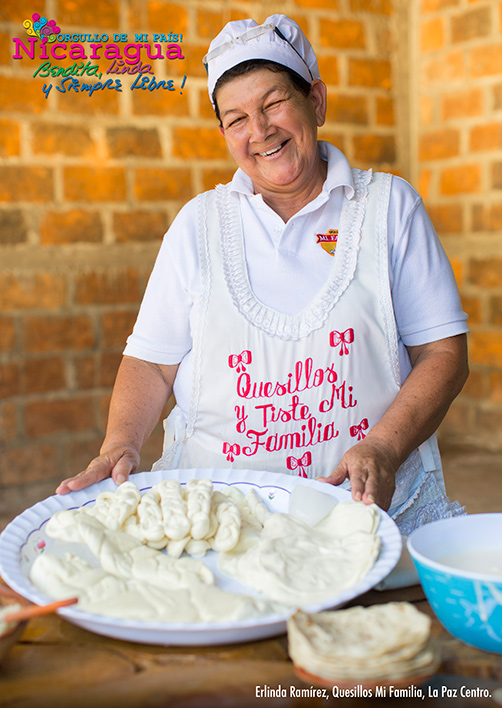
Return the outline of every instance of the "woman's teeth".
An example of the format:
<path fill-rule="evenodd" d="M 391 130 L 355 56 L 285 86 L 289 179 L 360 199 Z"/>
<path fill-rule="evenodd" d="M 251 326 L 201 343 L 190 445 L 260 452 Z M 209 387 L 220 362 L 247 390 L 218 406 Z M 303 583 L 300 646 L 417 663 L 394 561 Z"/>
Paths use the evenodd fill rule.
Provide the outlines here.
<path fill-rule="evenodd" d="M 260 153 L 261 156 L 266 157 L 272 155 L 276 153 L 283 147 L 284 143 L 278 146 L 278 147 L 265 152 Z"/>

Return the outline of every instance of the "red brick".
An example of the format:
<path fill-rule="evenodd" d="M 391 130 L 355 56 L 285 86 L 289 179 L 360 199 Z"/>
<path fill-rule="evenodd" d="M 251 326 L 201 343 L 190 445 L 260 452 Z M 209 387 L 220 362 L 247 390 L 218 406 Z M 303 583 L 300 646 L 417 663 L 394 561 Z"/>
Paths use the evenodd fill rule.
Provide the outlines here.
<path fill-rule="evenodd" d="M 107 352 L 102 355 L 101 359 L 100 376 L 99 383 L 100 387 L 112 387 L 115 381 L 118 368 L 122 358 L 121 353 Z"/>
<path fill-rule="evenodd" d="M 436 12 L 444 9 L 454 7 L 459 5 L 460 0 L 422 0 L 421 10 L 424 13 Z"/>
<path fill-rule="evenodd" d="M 120 243 L 158 241 L 162 238 L 168 227 L 169 221 L 166 213 L 162 211 L 129 211 L 123 213 L 119 212 L 115 213 L 113 219 L 113 227 L 116 242 Z"/>
<path fill-rule="evenodd" d="M 165 30 L 169 31 L 172 27 L 175 33 L 182 34 L 184 39 L 186 34 L 188 25 L 188 20 L 186 8 L 182 5 L 155 0 L 149 0 L 147 4 L 148 20 L 148 25 L 152 32 L 160 33 Z"/>
<path fill-rule="evenodd" d="M 57 400 L 28 402 L 25 407 L 25 423 L 27 435 L 32 438 L 63 433 L 79 432 L 92 429 L 95 425 L 94 412 L 94 403 L 92 398 L 74 398 Z"/>
<path fill-rule="evenodd" d="M 137 315 L 137 309 L 133 310 L 108 312 L 102 315 L 101 320 L 102 347 L 123 347 L 127 338 L 132 331 Z"/>
<path fill-rule="evenodd" d="M 162 168 L 144 167 L 135 170 L 134 193 L 137 200 L 142 201 L 164 201 L 171 199 L 186 201 L 195 195 L 192 187 L 190 170 L 185 168 Z"/>
<path fill-rule="evenodd" d="M 140 286 L 139 275 L 137 269 L 113 269 L 86 272 L 77 275 L 75 279 L 75 303 L 82 305 L 96 304 L 100 305 L 126 303 L 138 303 L 140 298 Z"/>
<path fill-rule="evenodd" d="M 453 157 L 459 154 L 460 144 L 460 134 L 458 130 L 453 128 L 447 128 L 422 134 L 419 140 L 419 160 L 424 161 L 443 159 Z"/>
<path fill-rule="evenodd" d="M 493 106 L 494 110 L 498 110 L 502 109 L 502 83 L 493 87 Z M 502 17 L 502 11 L 501 14 Z"/>
<path fill-rule="evenodd" d="M 228 154 L 225 141 L 221 136 L 216 128 L 202 128 L 180 127 L 173 129 L 173 146 L 172 151 L 174 157 L 188 160 L 193 159 L 203 160 L 204 159 L 223 159 L 228 158 Z"/>
<path fill-rule="evenodd" d="M 12 244 L 25 243 L 28 238 L 28 228 L 23 210 L 17 209 L 0 210 L 0 232 L 1 236 L 0 241 L 2 245 L 8 245 Z"/>
<path fill-rule="evenodd" d="M 96 435 L 86 434 L 85 439 L 71 439 L 65 450 L 63 450 L 63 476 L 71 476 L 85 469 L 92 459 L 98 455 L 102 440 L 103 434 L 102 432 Z"/>
<path fill-rule="evenodd" d="M 44 393 L 62 390 L 66 387 L 65 363 L 63 358 L 54 356 L 25 360 L 23 368 L 24 393 L 28 395 Z"/>
<path fill-rule="evenodd" d="M 41 273 L 25 273 L 18 275 L 11 273 L 0 273 L 0 301 L 4 310 L 12 310 L 33 308 L 58 309 L 67 303 L 66 278 L 58 274 L 39 272 Z"/>
<path fill-rule="evenodd" d="M 115 127 L 107 130 L 106 135 L 109 154 L 115 158 L 140 157 L 146 158 L 150 157 L 160 157 L 162 153 L 158 132 L 156 128 Z"/>
<path fill-rule="evenodd" d="M 78 390 L 95 388 L 98 384 L 98 375 L 100 354 L 92 354 L 90 355 L 74 357 L 73 364 L 75 375 L 75 380 Z"/>
<path fill-rule="evenodd" d="M 181 117 L 189 115 L 188 91 L 191 76 L 188 74 L 183 91 L 180 90 L 183 74 L 181 72 L 181 78 L 173 78 L 174 91 L 159 88 L 152 91 L 148 90 L 134 90 L 132 95 L 133 103 L 133 113 L 142 116 L 150 115 L 166 117 L 166 116 Z"/>
<path fill-rule="evenodd" d="M 451 195 L 467 193 L 474 193 L 480 191 L 481 187 L 481 169 L 479 164 L 466 164 L 466 165 L 444 169 L 441 173 L 440 178 L 440 192 L 444 195 Z"/>
<path fill-rule="evenodd" d="M 68 91 L 59 96 L 58 109 L 61 115 L 66 114 L 73 116 L 75 115 L 86 117 L 117 116 L 119 112 L 120 100 L 121 93 L 114 90 L 105 89 L 103 90 L 96 90 L 91 97 L 87 91 L 84 95 L 82 92 Z M 130 91 L 123 81 L 123 91 Z M 90 80 L 82 83 L 96 83 L 96 81 Z"/>
<path fill-rule="evenodd" d="M 225 184 L 231 181 L 235 170 L 231 168 L 215 168 L 211 169 L 207 169 L 203 170 L 203 190 L 209 190 L 214 188 L 218 184 Z"/>
<path fill-rule="evenodd" d="M 323 8 L 331 10 L 336 10 L 340 9 L 340 4 L 339 0 L 297 0 L 296 3 L 299 7 L 303 7 L 313 9 L 318 9 Z"/>
<path fill-rule="evenodd" d="M 76 209 L 68 211 L 56 211 L 46 212 L 42 218 L 40 229 L 40 241 L 42 245 L 64 244 L 77 243 L 100 243 L 103 239 L 103 227 L 99 213 L 90 211 Z"/>
<path fill-rule="evenodd" d="M 14 22 L 21 23 L 28 17 L 28 12 L 25 6 L 16 0 L 2 0 L 0 13 L 0 17 L 3 22 Z M 30 0 L 29 12 L 32 13 L 37 12 L 42 15 L 45 13 L 45 0 Z"/>
<path fill-rule="evenodd" d="M 391 126 L 395 125 L 394 103 L 393 99 L 388 97 L 377 97 L 376 106 L 377 111 L 376 118 L 377 125 Z"/>
<path fill-rule="evenodd" d="M 318 64 L 321 78 L 326 85 L 339 85 L 339 64 L 338 57 L 334 56 L 318 56 Z"/>
<path fill-rule="evenodd" d="M 72 157 L 76 156 L 91 157 L 96 157 L 96 147 L 88 129 L 86 127 L 77 125 L 43 122 L 37 122 L 32 125 L 31 130 L 31 139 L 32 150 L 34 154 L 62 155 Z"/>
<path fill-rule="evenodd" d="M 476 297 L 469 297 L 462 294 L 462 304 L 464 311 L 468 314 L 469 318 L 469 326 L 477 325 L 481 324 L 483 320 L 483 307 L 480 298 Z"/>
<path fill-rule="evenodd" d="M 328 95 L 328 101 L 327 116 L 329 121 L 359 125 L 367 125 L 369 121 L 369 114 L 368 101 L 365 96 L 358 96 L 338 93 L 332 96 Z"/>
<path fill-rule="evenodd" d="M 390 15 L 393 13 L 393 5 L 392 0 L 351 0 L 351 10 L 354 12 L 365 12 L 377 14 Z"/>
<path fill-rule="evenodd" d="M 207 82 L 207 75 L 202 60 L 207 52 L 207 45 L 199 45 L 183 41 L 182 46 L 184 60 L 170 60 L 167 69 L 167 75 L 170 77 L 180 77 L 187 76 L 185 87 L 190 87 L 190 78 L 204 78 Z"/>
<path fill-rule="evenodd" d="M 428 209 L 429 215 L 439 234 L 454 233 L 461 233 L 463 230 L 463 208 L 461 204 L 451 204 L 447 205 L 440 205 L 430 206 Z"/>
<path fill-rule="evenodd" d="M 337 50 L 351 48 L 365 48 L 366 44 L 365 39 L 365 28 L 362 22 L 354 20 L 331 20 L 325 19 L 320 24 L 320 45 L 323 47 L 336 47 Z"/>
<path fill-rule="evenodd" d="M 126 181 L 124 169 L 117 167 L 101 167 L 93 168 L 81 166 L 77 167 L 67 167 L 63 169 L 64 189 L 65 199 L 79 202 L 94 201 L 124 201 L 126 197 Z"/>
<path fill-rule="evenodd" d="M 481 286 L 486 289 L 495 288 L 499 287 L 502 282 L 502 258 L 497 258 L 492 258 L 471 260 L 469 266 L 469 278 L 471 283 Z"/>
<path fill-rule="evenodd" d="M 465 59 L 463 50 L 457 50 L 449 52 L 443 52 L 439 62 L 436 57 L 430 61 L 424 62 L 422 72 L 423 82 L 427 85 L 444 84 L 448 85 L 451 82 L 459 82 L 465 80 Z"/>
<path fill-rule="evenodd" d="M 436 51 L 444 47 L 445 43 L 445 25 L 444 18 L 440 17 L 422 22 L 420 30 L 420 51 L 425 52 Z"/>
<path fill-rule="evenodd" d="M 467 381 L 462 391 L 462 396 L 468 397 L 468 398 L 481 400 L 486 396 L 486 392 L 488 388 L 486 380 L 485 372 L 475 371 L 471 370 Z"/>
<path fill-rule="evenodd" d="M 470 151 L 494 151 L 502 149 L 502 124 L 498 122 L 485 125 L 476 126 L 471 129 L 470 134 Z"/>
<path fill-rule="evenodd" d="M 16 332 L 15 321 L 13 317 L 3 316 L 0 315 L 0 352 L 8 352 L 14 350 L 16 343 Z"/>
<path fill-rule="evenodd" d="M 57 315 L 49 317 L 44 316 L 26 317 L 23 323 L 23 338 L 25 351 L 30 353 L 59 352 L 67 350 L 78 351 L 94 347 L 96 342 L 93 322 L 91 318 L 85 315 L 64 316 Z"/>
<path fill-rule="evenodd" d="M 489 397 L 491 401 L 498 404 L 502 403 L 502 371 L 490 371 Z"/>
<path fill-rule="evenodd" d="M 17 363 L 7 363 L 5 364 L 0 364 L 0 398 L 4 399 L 19 395 L 21 392 L 21 378 L 19 366 Z"/>
<path fill-rule="evenodd" d="M 90 26 L 94 28 L 98 20 L 100 31 L 105 28 L 119 31 L 120 9 L 118 0 L 99 0 L 99 12 L 98 17 L 96 13 L 97 8 L 86 0 L 59 0 L 57 10 L 57 20 L 62 28 L 66 25 Z"/>
<path fill-rule="evenodd" d="M 502 325 L 502 296 L 494 295 L 496 296 L 491 297 L 489 303 L 489 322 L 494 325 L 498 326 Z"/>
<path fill-rule="evenodd" d="M 52 201 L 54 197 L 53 178 L 53 170 L 46 167 L 4 166 L 0 168 L 0 201 L 17 202 L 22 198 L 22 201 L 39 202 L 45 202 Z"/>
<path fill-rule="evenodd" d="M 479 204 L 473 205 L 473 230 L 476 232 L 485 231 L 498 232 L 502 230 L 502 204 L 498 203 L 493 204 Z"/>
<path fill-rule="evenodd" d="M 485 45 L 473 48 L 470 53 L 470 75 L 474 78 L 480 78 L 486 76 L 498 75 L 502 74 L 502 42 L 492 45 Z"/>
<path fill-rule="evenodd" d="M 224 19 L 223 11 L 213 12 L 207 9 L 199 8 L 197 14 L 197 34 L 202 37 L 210 41 L 217 35 L 225 24 Z"/>
<path fill-rule="evenodd" d="M 349 84 L 355 86 L 359 86 L 379 88 L 390 90 L 392 85 L 391 76 L 391 65 L 388 60 L 378 59 L 349 59 Z"/>
<path fill-rule="evenodd" d="M 467 11 L 459 15 L 452 16 L 451 21 L 451 40 L 453 43 L 469 41 L 470 40 L 488 36 L 491 31 L 491 16 L 490 7 L 482 7 Z"/>
<path fill-rule="evenodd" d="M 5 444 L 11 442 L 17 438 L 19 434 L 20 420 L 18 405 L 13 402 L 0 402 L 0 441 Z M 0 457 L 0 461 L 2 459 L 3 451 Z"/>
<path fill-rule="evenodd" d="M 20 485 L 28 485 L 57 478 L 59 472 L 58 467 L 58 450 L 56 445 L 48 444 L 25 444 L 7 448 L 2 453 L 2 469 L 1 482 L 3 486 Z"/>
<path fill-rule="evenodd" d="M 40 114 L 47 109 L 48 103 L 42 90 L 41 85 L 32 78 L 26 79 L 20 77 L 0 76 L 0 104 L 3 112 L 12 111 L 33 114 Z"/>
<path fill-rule="evenodd" d="M 356 160 L 366 163 L 374 163 L 378 164 L 385 163 L 393 163 L 396 159 L 396 149 L 394 136 L 381 136 L 373 134 L 374 135 L 368 135 L 354 136 L 353 140 L 354 150 L 354 156 Z"/>
<path fill-rule="evenodd" d="M 492 165 L 492 184 L 493 188 L 498 189 L 502 189 L 502 162 L 497 162 Z"/>
<path fill-rule="evenodd" d="M 0 119 L 0 156 L 8 157 L 20 154 L 20 148 L 19 125 L 16 121 L 5 119 Z"/>
<path fill-rule="evenodd" d="M 474 89 L 463 90 L 445 94 L 442 100 L 442 117 L 444 121 L 448 121 L 452 119 L 468 117 L 479 116 L 484 114 L 484 107 L 483 92 L 481 88 L 472 88 Z"/>
<path fill-rule="evenodd" d="M 10 34 L 7 32 L 0 31 L 0 64 L 7 66 L 11 64 L 11 57 L 13 53 L 12 48 L 13 47 Z M 0 20 L 1 18 L 1 9 L 0 11 Z"/>

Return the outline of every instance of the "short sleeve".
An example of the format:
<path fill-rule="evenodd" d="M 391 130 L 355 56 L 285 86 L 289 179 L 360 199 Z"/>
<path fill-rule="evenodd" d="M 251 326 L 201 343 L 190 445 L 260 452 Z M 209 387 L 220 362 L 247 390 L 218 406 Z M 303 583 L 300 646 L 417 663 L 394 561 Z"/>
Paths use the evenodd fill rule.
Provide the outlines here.
<path fill-rule="evenodd" d="M 409 184 L 400 178 L 394 178 L 389 207 L 388 223 L 389 243 L 390 277 L 393 303 L 398 333 L 405 346 L 417 346 L 448 337 L 467 332 L 467 316 L 463 311 L 457 286 L 451 265 L 438 237 L 421 198 Z"/>
<path fill-rule="evenodd" d="M 163 240 L 148 282 L 133 331 L 128 340 L 123 354 L 154 363 L 167 365 L 178 364 L 190 350 L 192 346 L 190 323 L 193 304 L 200 292 L 200 281 L 198 269 L 197 235 L 196 231 L 197 213 L 196 200 L 192 200 L 183 207 L 176 217 Z"/>

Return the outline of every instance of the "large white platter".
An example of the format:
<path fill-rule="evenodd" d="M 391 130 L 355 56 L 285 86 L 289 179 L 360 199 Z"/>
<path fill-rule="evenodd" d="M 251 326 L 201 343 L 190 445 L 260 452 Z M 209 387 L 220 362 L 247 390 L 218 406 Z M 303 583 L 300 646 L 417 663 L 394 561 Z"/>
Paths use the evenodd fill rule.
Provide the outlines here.
<path fill-rule="evenodd" d="M 87 613 L 71 606 L 58 611 L 67 620 L 88 630 L 103 635 L 135 642 L 166 645 L 206 645 L 235 643 L 271 637 L 285 632 L 288 614 L 272 614 L 264 617 L 223 623 L 167 623 L 120 619 Z M 52 496 L 36 504 L 19 515 L 8 525 L 0 536 L 0 575 L 13 589 L 36 604 L 45 604 L 51 599 L 38 590 L 29 580 L 29 573 L 32 562 L 38 554 L 49 551 L 60 554 L 70 549 L 75 550 L 75 545 L 52 540 L 46 533 L 47 522 L 56 511 L 71 509 L 93 503 L 100 492 L 117 488 L 110 478 L 83 490 L 62 496 Z M 288 512 L 290 493 L 296 485 L 306 485 L 331 495 L 340 501 L 350 499 L 350 493 L 337 487 L 315 481 L 287 475 L 267 472 L 230 469 L 188 469 L 137 473 L 130 478 L 143 492 L 163 479 L 172 478 L 183 484 L 193 478 L 210 478 L 216 490 L 232 484 L 245 493 L 252 487 L 272 512 Z M 387 576 L 395 566 L 401 554 L 401 537 L 396 525 L 383 511 L 378 532 L 381 537 L 382 545 L 378 560 L 371 570 L 357 585 L 322 602 L 307 605 L 303 609 L 313 612 L 342 606 L 372 588 Z M 219 586 L 226 590 L 258 596 L 258 592 L 220 573 L 217 568 L 217 553 L 210 551 L 204 560 L 214 572 Z"/>

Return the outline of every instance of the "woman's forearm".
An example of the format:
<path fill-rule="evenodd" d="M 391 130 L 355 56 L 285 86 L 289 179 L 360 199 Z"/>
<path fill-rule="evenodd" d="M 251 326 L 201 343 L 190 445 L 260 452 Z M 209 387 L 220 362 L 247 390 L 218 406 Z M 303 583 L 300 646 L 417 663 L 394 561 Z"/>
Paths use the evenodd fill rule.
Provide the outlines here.
<path fill-rule="evenodd" d="M 132 357 L 124 357 L 118 371 L 111 400 L 106 434 L 98 456 L 91 461 L 86 469 L 73 476 L 62 481 L 56 490 L 59 495 L 85 488 L 110 476 L 118 483 L 125 481 L 138 467 L 140 459 L 139 454 L 144 443 L 155 427 L 168 400 L 172 393 L 174 381 L 178 367 L 152 364 Z"/>
<path fill-rule="evenodd" d="M 157 424 L 164 408 L 172 393 L 177 366 L 162 366 L 126 356 L 122 360 L 117 375 L 111 399 L 106 434 L 100 452 L 118 444 L 128 444 L 139 451 Z"/>
<path fill-rule="evenodd" d="M 460 392 L 468 376 L 466 335 L 459 335 L 421 346 L 409 348 L 412 370 L 404 382 L 398 395 L 383 417 L 373 428 L 368 437 L 382 440 L 392 448 L 400 465 L 415 448 L 432 435 L 438 428 L 454 399 Z"/>

